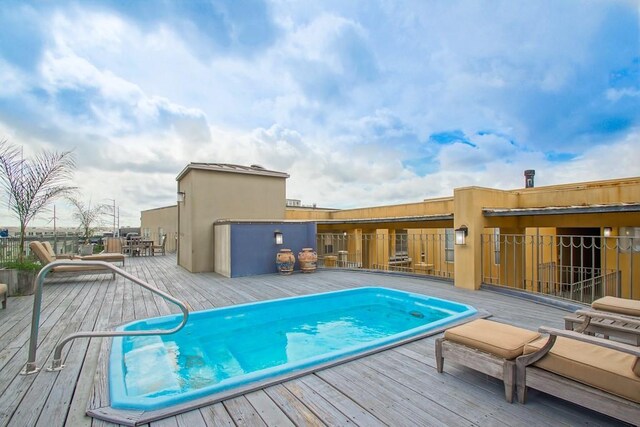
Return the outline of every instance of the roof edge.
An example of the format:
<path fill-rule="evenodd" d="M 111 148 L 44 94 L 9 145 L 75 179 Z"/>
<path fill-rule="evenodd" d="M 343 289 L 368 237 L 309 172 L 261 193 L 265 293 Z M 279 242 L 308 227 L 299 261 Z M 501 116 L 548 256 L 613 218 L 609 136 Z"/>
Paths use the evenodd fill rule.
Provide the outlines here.
<path fill-rule="evenodd" d="M 234 164 L 222 163 L 207 163 L 191 162 L 180 172 L 176 178 L 176 181 L 180 181 L 190 170 L 204 170 L 227 173 L 235 173 L 256 175 L 283 178 L 288 178 L 291 176 L 287 173 L 265 169 L 257 165 L 246 166 Z"/>

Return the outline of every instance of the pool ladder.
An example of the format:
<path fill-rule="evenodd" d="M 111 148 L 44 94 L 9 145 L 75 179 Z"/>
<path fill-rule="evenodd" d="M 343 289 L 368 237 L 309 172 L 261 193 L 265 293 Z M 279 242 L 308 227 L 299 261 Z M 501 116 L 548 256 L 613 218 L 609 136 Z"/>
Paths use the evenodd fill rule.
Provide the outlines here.
<path fill-rule="evenodd" d="M 113 275 L 117 274 L 139 285 L 157 295 L 177 305 L 183 313 L 183 317 L 181 323 L 173 329 L 164 330 L 132 331 L 92 331 L 72 333 L 59 342 L 55 349 L 53 359 L 48 371 L 58 371 L 65 367 L 62 363 L 62 351 L 65 344 L 70 341 L 77 338 L 130 336 L 166 335 L 175 333 L 184 327 L 188 319 L 189 310 L 185 303 L 160 290 L 155 288 L 111 263 L 101 261 L 74 261 L 62 260 L 50 263 L 44 266 L 35 279 L 35 290 L 28 359 L 20 374 L 27 375 L 36 373 L 40 370 L 36 364 L 36 357 L 39 325 L 43 286 L 46 275 L 54 268 L 58 266 L 78 266 L 80 262 L 82 266 L 100 266 L 112 271 Z"/>

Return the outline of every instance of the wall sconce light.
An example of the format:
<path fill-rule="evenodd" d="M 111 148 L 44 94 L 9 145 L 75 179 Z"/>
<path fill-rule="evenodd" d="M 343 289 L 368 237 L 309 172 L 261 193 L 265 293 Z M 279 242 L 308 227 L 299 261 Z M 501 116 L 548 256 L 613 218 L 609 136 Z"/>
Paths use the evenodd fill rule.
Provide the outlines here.
<path fill-rule="evenodd" d="M 604 227 L 603 232 L 603 236 L 605 237 L 609 237 L 611 236 L 612 228 L 610 227 Z"/>
<path fill-rule="evenodd" d="M 283 233 L 278 230 L 277 229 L 274 233 L 275 244 L 278 245 L 282 245 L 283 243 Z"/>
<path fill-rule="evenodd" d="M 179 203 L 183 203 L 185 200 L 185 192 L 179 191 L 177 193 L 177 202 Z"/>
<path fill-rule="evenodd" d="M 466 243 L 466 237 L 468 234 L 468 228 L 464 225 L 459 228 L 454 230 L 455 234 L 455 244 L 458 245 L 465 245 Z"/>

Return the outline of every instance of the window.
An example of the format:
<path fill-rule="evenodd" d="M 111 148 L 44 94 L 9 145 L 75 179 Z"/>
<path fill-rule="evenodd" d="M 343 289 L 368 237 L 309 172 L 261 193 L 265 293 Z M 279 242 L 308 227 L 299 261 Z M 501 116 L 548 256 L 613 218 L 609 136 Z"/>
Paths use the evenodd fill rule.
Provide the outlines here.
<path fill-rule="evenodd" d="M 499 265 L 500 263 L 500 231 L 499 227 L 494 229 L 494 234 L 493 238 L 494 242 L 494 264 Z"/>
<path fill-rule="evenodd" d="M 395 252 L 396 256 L 402 256 L 408 254 L 408 237 L 407 230 L 395 230 Z"/>
<path fill-rule="evenodd" d="M 454 230 L 449 228 L 445 230 L 445 262 L 454 262 Z"/>

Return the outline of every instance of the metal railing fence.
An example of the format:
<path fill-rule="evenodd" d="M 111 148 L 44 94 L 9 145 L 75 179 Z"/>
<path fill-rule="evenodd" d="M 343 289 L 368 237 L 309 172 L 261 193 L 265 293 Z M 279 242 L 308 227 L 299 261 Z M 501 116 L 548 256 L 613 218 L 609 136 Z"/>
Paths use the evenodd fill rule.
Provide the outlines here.
<path fill-rule="evenodd" d="M 586 303 L 607 295 L 638 299 L 638 286 L 633 287 L 640 277 L 640 242 L 628 237 L 614 237 L 571 235 L 549 235 L 483 234 L 481 238 L 482 246 L 482 283 L 514 288 L 530 292 L 544 294 Z"/>
<path fill-rule="evenodd" d="M 318 256 L 318 266 L 328 268 L 345 268 L 403 272 L 449 279 L 453 279 L 454 275 L 453 254 L 453 240 L 443 229 L 429 234 L 409 233 L 384 234 L 364 233 L 318 233 L 316 237 L 316 245 Z"/>
<path fill-rule="evenodd" d="M 29 243 L 33 241 L 49 241 L 57 254 L 74 254 L 78 253 L 78 249 L 81 242 L 77 236 L 72 236 L 61 234 L 59 235 L 33 236 L 25 237 L 24 249 L 26 258 L 35 258 L 30 252 Z M 7 237 L 5 238 L 0 238 L 0 267 L 4 267 L 6 263 L 14 261 L 18 258 L 19 252 L 19 237 Z"/>

